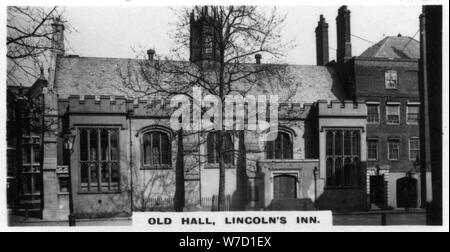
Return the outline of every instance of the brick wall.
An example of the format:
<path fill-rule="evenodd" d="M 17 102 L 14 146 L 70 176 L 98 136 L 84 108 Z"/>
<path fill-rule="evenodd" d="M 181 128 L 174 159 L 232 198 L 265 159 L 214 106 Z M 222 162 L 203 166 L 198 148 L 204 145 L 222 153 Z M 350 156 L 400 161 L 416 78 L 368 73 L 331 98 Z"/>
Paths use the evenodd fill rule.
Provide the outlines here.
<path fill-rule="evenodd" d="M 367 124 L 367 137 L 378 139 L 379 152 L 377 161 L 368 161 L 368 167 L 373 167 L 377 165 L 383 167 L 387 166 L 392 171 L 408 171 L 415 167 L 413 164 L 415 160 L 410 160 L 409 155 L 409 139 L 413 137 L 419 137 L 419 126 L 416 124 L 408 124 L 406 120 L 407 116 L 407 108 L 408 102 L 415 102 L 419 101 L 418 83 L 418 60 L 389 60 L 356 58 L 354 64 L 355 98 L 359 100 L 371 101 L 379 103 L 380 120 L 379 124 Z M 386 106 L 387 102 L 398 102 L 400 106 L 400 123 L 397 125 L 389 125 L 386 121 Z M 392 161 L 388 160 L 388 138 L 398 138 L 400 143 L 399 161 Z M 385 84 L 385 73 L 388 69 L 397 71 L 397 77 L 398 89 L 386 89 Z"/>

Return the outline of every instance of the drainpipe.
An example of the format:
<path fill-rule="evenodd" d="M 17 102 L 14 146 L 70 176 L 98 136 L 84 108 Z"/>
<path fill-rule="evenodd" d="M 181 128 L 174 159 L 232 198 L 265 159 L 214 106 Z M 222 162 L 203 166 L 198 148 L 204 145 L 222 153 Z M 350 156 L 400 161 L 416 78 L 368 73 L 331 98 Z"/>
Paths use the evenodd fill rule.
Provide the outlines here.
<path fill-rule="evenodd" d="M 134 200 L 133 181 L 133 152 L 132 145 L 133 147 L 132 140 L 132 136 L 131 117 L 131 113 L 132 112 L 128 111 L 127 116 L 128 116 L 129 128 L 129 142 L 130 150 L 129 148 L 130 154 L 130 158 L 129 162 L 130 170 L 130 194 L 131 206 L 130 204 L 132 214 L 134 207 Z"/>
<path fill-rule="evenodd" d="M 316 207 L 317 201 L 317 184 L 318 168 L 316 167 L 315 166 L 313 171 L 314 179 L 314 189 L 315 187 L 314 196 L 314 205 L 315 209 L 317 209 L 317 205 Z"/>
<path fill-rule="evenodd" d="M 45 122 L 45 106 L 46 106 L 44 93 L 43 95 L 42 93 L 39 95 L 42 100 L 42 105 L 41 110 L 42 108 L 41 114 L 42 112 L 41 119 L 41 126 L 40 147 L 40 155 L 39 159 L 40 163 L 40 167 L 41 191 L 41 216 L 43 215 L 44 205 L 44 195 L 43 191 L 44 191 L 43 185 L 44 181 L 44 172 L 43 168 L 44 162 L 44 150 Z M 70 175 L 69 178 L 70 180 Z"/>

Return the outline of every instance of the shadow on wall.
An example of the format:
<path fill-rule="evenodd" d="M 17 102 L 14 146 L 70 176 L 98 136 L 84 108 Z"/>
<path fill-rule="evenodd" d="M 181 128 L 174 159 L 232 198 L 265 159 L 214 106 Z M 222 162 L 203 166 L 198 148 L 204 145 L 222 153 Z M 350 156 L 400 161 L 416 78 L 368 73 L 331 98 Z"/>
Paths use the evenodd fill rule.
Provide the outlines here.
<path fill-rule="evenodd" d="M 302 199 L 289 199 L 275 200 L 275 198 L 265 210 L 272 211 L 313 211 L 314 209 L 314 204 L 311 198 L 304 198 Z"/>
<path fill-rule="evenodd" d="M 367 193 L 367 180 L 366 182 L 367 174 L 367 162 L 361 162 L 360 177 L 360 186 L 354 187 L 325 187 L 323 193 L 318 196 L 316 203 L 316 208 L 319 210 L 331 210 L 335 212 L 369 211 L 369 206 L 368 202 L 369 200 L 369 196 Z"/>
<path fill-rule="evenodd" d="M 305 127 L 303 136 L 305 143 L 305 159 L 319 159 L 319 127 L 318 112 L 318 108 L 316 104 L 314 104 L 311 108 L 305 121 Z"/>
<path fill-rule="evenodd" d="M 316 202 L 316 206 L 318 210 L 331 210 L 335 212 L 343 212 L 362 211 L 366 211 L 368 210 L 366 193 L 364 188 L 358 189 L 342 189 L 344 188 L 328 189 L 326 188 L 323 193 L 323 194 L 318 197 Z"/>
<path fill-rule="evenodd" d="M 327 69 L 332 77 L 333 76 L 332 86 L 331 87 L 331 91 L 338 100 L 342 101 L 348 98 L 345 93 L 344 87 L 349 85 L 342 85 L 344 84 L 348 84 L 347 82 L 352 82 L 352 80 L 348 79 L 345 80 L 341 79 L 341 82 L 345 82 L 347 83 L 339 83 L 338 78 L 335 78 L 339 76 L 338 75 L 332 68 L 328 67 L 327 68 Z M 346 77 L 349 78 L 351 77 Z"/>

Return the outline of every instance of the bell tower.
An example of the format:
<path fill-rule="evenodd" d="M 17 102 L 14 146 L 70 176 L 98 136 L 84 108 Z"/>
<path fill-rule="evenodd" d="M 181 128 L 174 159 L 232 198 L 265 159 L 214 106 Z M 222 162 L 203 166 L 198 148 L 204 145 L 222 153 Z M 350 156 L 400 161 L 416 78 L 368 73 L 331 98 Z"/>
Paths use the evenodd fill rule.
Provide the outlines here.
<path fill-rule="evenodd" d="M 191 13 L 190 18 L 190 61 L 196 64 L 205 70 L 213 68 L 220 58 L 219 42 L 221 34 L 220 30 L 220 26 L 216 19 L 217 15 L 217 9 L 214 7 L 204 6 L 202 7 L 195 7 Z"/>

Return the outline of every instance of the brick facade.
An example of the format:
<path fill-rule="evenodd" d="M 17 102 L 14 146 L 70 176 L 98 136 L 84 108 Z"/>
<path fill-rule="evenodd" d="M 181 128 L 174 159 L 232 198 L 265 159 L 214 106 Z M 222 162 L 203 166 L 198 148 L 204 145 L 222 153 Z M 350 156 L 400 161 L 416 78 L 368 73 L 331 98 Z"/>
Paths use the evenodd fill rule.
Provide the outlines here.
<path fill-rule="evenodd" d="M 371 47 L 361 55 L 335 65 L 346 92 L 346 96 L 351 99 L 365 102 L 378 110 L 378 120 L 374 122 L 368 121 L 367 126 L 367 141 L 375 142 L 378 147 L 377 158 L 368 160 L 367 167 L 370 172 L 366 180 L 370 181 L 370 176 L 384 176 L 385 185 L 382 190 L 384 200 L 379 207 L 397 207 L 397 180 L 411 174 L 417 178 L 417 206 L 422 205 L 422 201 L 431 199 L 428 189 L 425 200 L 419 197 L 421 189 L 419 185 L 422 179 L 429 180 L 429 172 L 424 176 L 419 176 L 419 167 L 416 157 L 411 157 L 410 141 L 418 140 L 420 136 L 418 118 L 417 114 L 417 122 L 408 121 L 408 112 L 420 107 L 419 90 L 419 71 L 418 58 L 410 58 L 403 55 L 393 58 L 380 57 L 379 55 L 389 55 L 389 52 L 380 52 L 384 47 L 384 43 L 390 43 L 395 44 L 396 40 L 405 41 L 403 48 L 410 43 L 416 49 L 418 42 L 411 38 L 409 40 L 402 37 L 389 37 L 376 44 L 376 51 Z M 399 113 L 398 122 L 388 121 L 388 105 L 398 109 Z M 389 145 L 394 140 L 398 145 L 398 158 L 389 157 Z M 387 72 L 394 72 L 396 76 L 395 88 L 387 87 Z M 367 194 L 371 193 L 370 184 L 368 184 Z"/>

